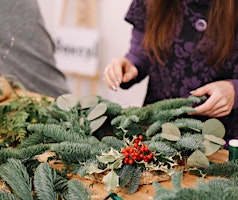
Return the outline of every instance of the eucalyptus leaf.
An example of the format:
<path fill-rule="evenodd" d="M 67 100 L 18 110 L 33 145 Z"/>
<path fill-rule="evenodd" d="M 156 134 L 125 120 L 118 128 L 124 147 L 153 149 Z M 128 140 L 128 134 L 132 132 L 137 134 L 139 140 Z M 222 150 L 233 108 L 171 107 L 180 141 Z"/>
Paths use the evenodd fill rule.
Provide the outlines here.
<path fill-rule="evenodd" d="M 165 123 L 163 124 L 162 125 L 162 130 L 161 137 L 162 137 L 168 140 L 172 141 L 176 141 L 180 140 L 181 136 L 181 133 L 177 126 L 173 125 L 175 124 L 169 123 Z"/>
<path fill-rule="evenodd" d="M 96 96 L 86 96 L 82 97 L 79 99 L 80 107 L 81 110 L 93 107 L 94 106 L 99 102 L 99 98 Z"/>
<path fill-rule="evenodd" d="M 206 167 L 205 168 L 209 167 L 209 161 L 205 154 L 200 151 L 201 150 L 197 150 L 195 151 L 188 157 L 187 161 L 187 165 L 191 167 L 204 167 L 202 168 Z"/>
<path fill-rule="evenodd" d="M 90 122 L 90 126 L 91 132 L 89 133 L 93 133 L 94 132 L 101 127 L 106 120 L 107 118 L 107 116 L 102 116 Z"/>
<path fill-rule="evenodd" d="M 202 133 L 204 134 L 208 134 L 213 135 L 217 137 L 222 138 L 224 137 L 226 130 L 225 132 L 225 128 L 224 126 L 218 119 L 212 118 L 213 119 L 209 119 L 203 123 L 205 124 L 204 125 L 202 129 Z"/>
<path fill-rule="evenodd" d="M 161 135 L 160 136 L 170 141 L 179 141 L 180 139 L 181 138 L 175 135 L 165 133 L 161 133 Z"/>
<path fill-rule="evenodd" d="M 206 139 L 203 143 L 204 149 L 204 154 L 207 156 L 209 156 L 218 151 L 221 147 L 221 145 L 216 144 L 207 140 Z"/>
<path fill-rule="evenodd" d="M 211 142 L 221 145 L 225 145 L 226 143 L 226 141 L 224 139 L 217 137 L 213 135 L 206 134 L 205 133 L 204 138 L 210 141 Z"/>
<path fill-rule="evenodd" d="M 95 108 L 93 108 L 90 112 L 87 117 L 87 121 L 88 120 L 90 121 L 95 119 L 103 115 L 104 115 L 107 110 L 107 105 L 104 103 L 100 103 L 96 105 Z"/>
<path fill-rule="evenodd" d="M 65 111 L 69 111 L 79 103 L 79 98 L 76 96 L 72 94 L 65 94 L 60 96 L 56 99 L 56 103 L 57 107 Z"/>
<path fill-rule="evenodd" d="M 113 170 L 111 171 L 105 176 L 103 178 L 104 185 L 106 190 L 108 191 L 115 190 L 119 185 L 119 177 Z"/>

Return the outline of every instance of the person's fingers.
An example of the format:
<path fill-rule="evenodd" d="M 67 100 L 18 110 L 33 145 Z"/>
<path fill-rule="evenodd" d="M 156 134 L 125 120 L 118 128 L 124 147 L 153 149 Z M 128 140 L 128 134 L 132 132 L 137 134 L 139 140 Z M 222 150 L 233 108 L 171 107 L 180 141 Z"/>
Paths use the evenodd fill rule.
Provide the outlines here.
<path fill-rule="evenodd" d="M 138 69 L 137 71 L 136 67 L 132 66 L 131 65 L 125 73 L 123 77 L 122 82 L 127 82 L 135 78 L 138 74 Z"/>
<path fill-rule="evenodd" d="M 117 90 L 117 86 L 114 84 L 114 80 L 112 80 L 110 74 L 109 69 L 110 71 L 110 67 L 109 65 L 104 69 L 103 76 L 103 80 L 106 85 L 111 89 L 115 91 Z"/>

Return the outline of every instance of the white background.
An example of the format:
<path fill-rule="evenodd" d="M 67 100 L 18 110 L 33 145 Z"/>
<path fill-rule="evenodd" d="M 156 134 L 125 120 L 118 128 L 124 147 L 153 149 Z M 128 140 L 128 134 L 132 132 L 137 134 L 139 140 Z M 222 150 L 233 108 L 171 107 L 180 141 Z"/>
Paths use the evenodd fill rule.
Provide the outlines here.
<path fill-rule="evenodd" d="M 145 94 L 146 90 L 147 79 L 141 83 L 134 86 L 128 90 L 122 90 L 120 89 L 116 92 L 112 91 L 106 87 L 102 81 L 102 76 L 103 70 L 112 58 L 123 56 L 127 51 L 129 47 L 130 41 L 131 25 L 124 21 L 125 15 L 130 5 L 131 0 L 96 0 L 96 27 L 99 31 L 100 35 L 99 54 L 99 81 L 97 89 L 97 94 L 103 97 L 112 101 L 120 104 L 124 107 L 133 106 L 141 106 L 144 99 Z M 38 0 L 43 17 L 45 19 L 46 25 L 52 37 L 59 24 L 61 14 L 62 0 Z M 89 91 L 85 85 L 86 92 Z M 87 95 L 86 93 L 83 95 Z"/>

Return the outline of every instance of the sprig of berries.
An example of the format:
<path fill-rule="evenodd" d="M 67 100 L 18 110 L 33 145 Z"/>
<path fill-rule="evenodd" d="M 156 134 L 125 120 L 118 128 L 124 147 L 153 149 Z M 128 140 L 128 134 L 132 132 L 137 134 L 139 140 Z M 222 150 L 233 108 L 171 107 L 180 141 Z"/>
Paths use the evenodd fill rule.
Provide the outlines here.
<path fill-rule="evenodd" d="M 134 141 L 133 146 L 129 146 L 122 149 L 122 154 L 125 156 L 122 163 L 131 165 L 134 164 L 136 161 L 141 162 L 139 161 L 149 162 L 153 160 L 153 155 L 152 151 L 148 149 L 148 146 L 142 143 L 143 137 L 144 136 L 140 135 Z"/>

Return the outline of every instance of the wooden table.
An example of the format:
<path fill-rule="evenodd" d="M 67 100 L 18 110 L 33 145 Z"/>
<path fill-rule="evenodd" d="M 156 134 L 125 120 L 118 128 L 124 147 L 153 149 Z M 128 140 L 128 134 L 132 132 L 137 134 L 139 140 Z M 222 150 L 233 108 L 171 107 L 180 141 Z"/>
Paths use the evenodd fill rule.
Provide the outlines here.
<path fill-rule="evenodd" d="M 120 197 L 124 200 L 152 200 L 154 195 L 154 190 L 153 185 L 142 185 L 144 186 L 140 186 L 137 192 L 133 194 L 127 194 L 126 189 L 123 188 L 119 188 L 115 191 L 114 192 Z M 82 178 L 79 178 L 84 182 L 84 184 L 88 186 L 91 191 L 92 196 L 92 200 L 103 200 L 107 195 L 108 197 L 108 191 L 104 190 L 104 184 Z M 210 161 L 211 161 L 215 163 L 223 163 L 227 161 L 228 161 L 228 151 L 226 150 L 219 150 L 219 151 L 212 155 L 208 157 Z M 193 187 L 195 184 L 199 179 L 199 177 L 194 175 L 187 172 L 185 172 L 183 178 L 182 187 Z M 159 183 L 164 187 L 173 189 L 171 182 L 172 181 L 164 181 Z M 214 178 L 215 177 L 206 177 L 206 180 L 210 180 Z"/>

